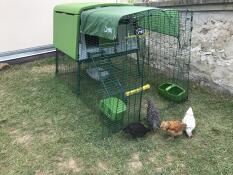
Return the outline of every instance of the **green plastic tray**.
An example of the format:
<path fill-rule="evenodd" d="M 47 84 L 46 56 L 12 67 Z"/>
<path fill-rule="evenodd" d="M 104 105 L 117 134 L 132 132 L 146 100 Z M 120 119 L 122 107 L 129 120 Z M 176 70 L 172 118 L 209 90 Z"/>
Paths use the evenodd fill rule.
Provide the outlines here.
<path fill-rule="evenodd" d="M 100 101 L 100 109 L 106 116 L 107 117 L 111 120 L 116 121 L 123 119 L 124 113 L 126 111 L 126 107 L 125 103 L 121 100 L 115 97 L 109 97 L 111 98 L 107 98 Z"/>
<path fill-rule="evenodd" d="M 160 95 L 172 101 L 179 102 L 183 101 L 187 98 L 187 94 L 186 90 L 179 86 L 179 85 L 172 83 L 165 83 L 161 84 L 158 88 L 158 91 Z"/>

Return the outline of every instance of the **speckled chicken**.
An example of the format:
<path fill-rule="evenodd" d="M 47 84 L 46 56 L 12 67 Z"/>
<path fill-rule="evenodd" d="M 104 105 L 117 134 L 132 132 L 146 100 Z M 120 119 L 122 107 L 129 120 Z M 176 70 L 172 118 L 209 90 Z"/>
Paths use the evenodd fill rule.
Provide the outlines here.
<path fill-rule="evenodd" d="M 171 121 L 163 121 L 160 126 L 161 129 L 167 132 L 172 136 L 175 137 L 181 135 L 182 135 L 183 131 L 186 127 L 186 124 L 185 124 L 178 120 L 175 120 Z"/>
<path fill-rule="evenodd" d="M 147 100 L 147 119 L 150 125 L 153 130 L 159 128 L 160 126 L 160 117 L 158 111 L 155 106 L 155 105 L 152 100 Z"/>

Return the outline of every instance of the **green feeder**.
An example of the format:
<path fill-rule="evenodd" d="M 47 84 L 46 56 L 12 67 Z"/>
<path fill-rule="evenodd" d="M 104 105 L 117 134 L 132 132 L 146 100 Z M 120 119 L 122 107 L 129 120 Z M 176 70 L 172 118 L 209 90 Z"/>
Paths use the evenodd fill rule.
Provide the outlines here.
<path fill-rule="evenodd" d="M 106 116 L 108 118 L 113 121 L 117 121 L 122 120 L 125 110 L 126 112 L 126 107 L 125 103 L 121 100 L 115 97 L 109 97 L 111 98 L 107 98 L 100 101 L 100 109 Z"/>
<path fill-rule="evenodd" d="M 180 102 L 186 99 L 187 97 L 187 93 L 185 89 L 181 87 L 176 84 L 172 83 L 165 83 L 161 84 L 158 88 L 159 94 L 172 101 L 179 102 Z"/>

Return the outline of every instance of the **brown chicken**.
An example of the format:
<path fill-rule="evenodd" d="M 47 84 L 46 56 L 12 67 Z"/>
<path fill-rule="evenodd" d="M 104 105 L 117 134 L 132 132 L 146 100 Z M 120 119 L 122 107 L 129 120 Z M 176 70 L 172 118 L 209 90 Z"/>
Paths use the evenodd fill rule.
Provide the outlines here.
<path fill-rule="evenodd" d="M 175 120 L 171 121 L 163 121 L 160 126 L 161 129 L 168 132 L 171 136 L 175 137 L 181 135 L 182 135 L 183 131 L 186 128 L 186 124 L 185 124 L 178 120 Z"/>

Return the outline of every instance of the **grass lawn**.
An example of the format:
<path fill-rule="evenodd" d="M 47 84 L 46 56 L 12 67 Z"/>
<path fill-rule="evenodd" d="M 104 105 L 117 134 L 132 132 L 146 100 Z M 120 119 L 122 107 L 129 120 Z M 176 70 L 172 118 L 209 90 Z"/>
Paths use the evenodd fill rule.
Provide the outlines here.
<path fill-rule="evenodd" d="M 111 137 L 104 139 L 100 139 L 101 133 L 99 123 L 96 116 L 83 101 L 76 97 L 68 87 L 54 76 L 54 61 L 51 57 L 47 59 L 25 64 L 12 66 L 10 69 L 0 72 L 0 174 L 5 175 L 12 174 L 34 174 L 38 175 L 57 174 L 138 174 L 165 174 L 169 175 L 192 174 L 233 174 L 233 98 L 206 90 L 192 84 L 189 101 L 181 104 L 172 105 L 168 108 L 163 108 L 168 105 L 167 101 L 158 96 L 153 90 L 147 93 L 146 96 L 150 96 L 154 98 L 159 107 L 162 119 L 177 118 L 182 119 L 183 115 L 191 104 L 193 108 L 197 123 L 197 127 L 193 138 L 187 139 L 184 135 L 174 140 L 167 140 L 167 136 L 162 132 L 150 133 L 145 138 L 134 140 L 127 137 L 121 132 Z"/>

